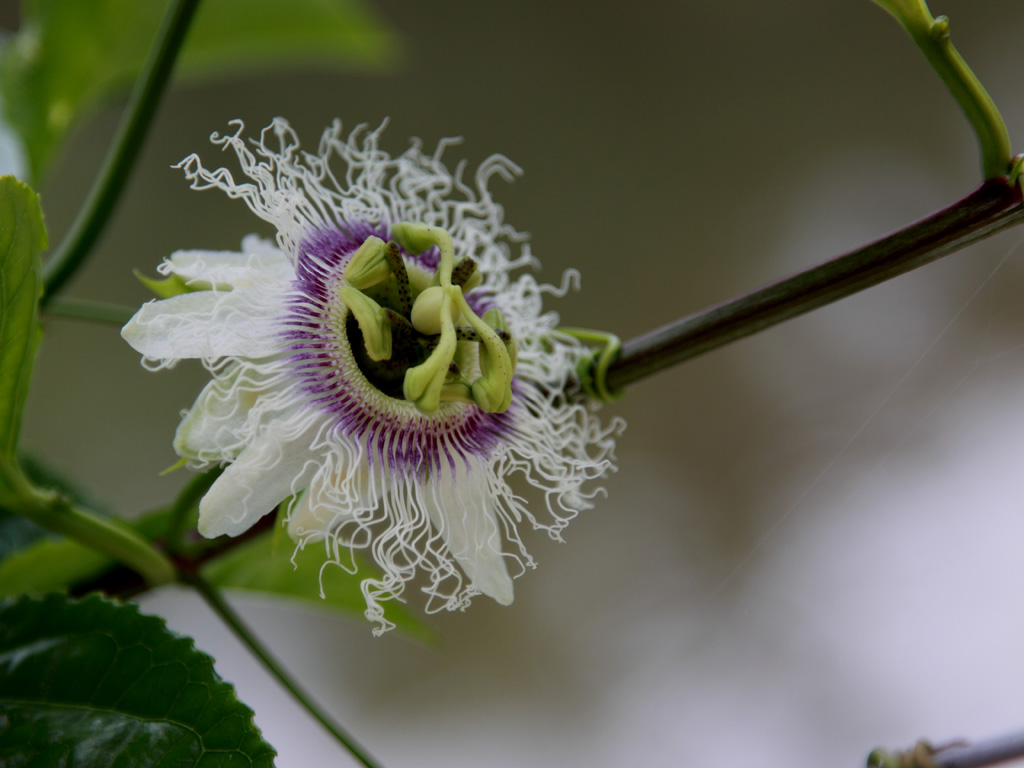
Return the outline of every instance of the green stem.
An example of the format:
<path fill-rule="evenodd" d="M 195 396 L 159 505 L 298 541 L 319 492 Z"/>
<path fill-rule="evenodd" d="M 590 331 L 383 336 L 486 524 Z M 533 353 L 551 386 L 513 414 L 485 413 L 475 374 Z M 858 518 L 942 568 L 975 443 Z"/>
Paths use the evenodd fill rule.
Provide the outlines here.
<path fill-rule="evenodd" d="M 957 101 L 975 131 L 980 146 L 983 175 L 987 180 L 1007 174 L 1011 166 L 1012 150 L 1006 126 L 996 105 L 980 82 L 952 44 L 950 37 L 948 18 L 934 19 L 927 30 L 916 27 L 908 30 L 916 43 Z"/>
<path fill-rule="evenodd" d="M 66 237 L 43 267 L 45 290 L 42 300 L 43 308 L 83 263 L 111 215 L 127 180 L 131 168 L 141 148 L 171 73 L 199 0 L 173 0 L 165 17 L 154 46 L 134 88 L 116 136 L 102 168 L 85 202 Z"/>
<path fill-rule="evenodd" d="M 133 530 L 113 519 L 101 517 L 75 505 L 57 492 L 39 489 L 32 485 L 17 465 L 7 457 L 0 457 L 0 481 L 5 492 L 2 501 L 4 507 L 25 517 L 46 529 L 64 536 L 104 554 L 141 574 L 152 587 L 174 582 L 176 574 L 174 567 L 170 561 Z"/>
<path fill-rule="evenodd" d="M 165 545 L 168 553 L 173 556 L 178 554 L 182 548 L 188 514 L 200 501 L 216 480 L 223 473 L 223 468 L 217 467 L 192 478 L 181 491 L 173 504 L 170 522 L 165 537 Z"/>
<path fill-rule="evenodd" d="M 196 589 L 206 602 L 260 661 L 266 668 L 313 717 L 328 731 L 366 768 L 379 768 L 379 765 L 357 741 L 330 718 L 327 714 L 315 701 L 289 674 L 216 589 L 196 572 L 182 572 L 182 578 Z"/>
<path fill-rule="evenodd" d="M 613 391 L 649 375 L 875 285 L 926 264 L 1024 220 L 1024 205 L 1020 188 L 1001 178 L 987 181 L 969 196 L 927 218 L 866 246 L 748 294 L 726 301 L 625 342 L 618 358 L 608 366 L 605 387 Z"/>
<path fill-rule="evenodd" d="M 985 89 L 952 44 L 950 37 L 948 17 L 933 17 L 924 0 L 874 0 L 895 16 L 911 37 L 948 88 L 973 127 L 980 145 L 983 174 L 986 179 L 1004 176 L 1009 172 L 1012 161 L 1012 152 L 1007 129 L 997 107 Z"/>
<path fill-rule="evenodd" d="M 105 302 L 60 296 L 53 296 L 46 307 L 46 312 L 51 315 L 114 324 L 120 326 L 125 325 L 137 311 L 135 308 Z"/>

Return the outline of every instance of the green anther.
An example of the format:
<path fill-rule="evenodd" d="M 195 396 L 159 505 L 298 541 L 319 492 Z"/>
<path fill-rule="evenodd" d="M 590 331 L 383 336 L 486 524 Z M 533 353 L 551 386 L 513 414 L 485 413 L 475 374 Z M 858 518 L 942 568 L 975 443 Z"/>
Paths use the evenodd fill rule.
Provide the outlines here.
<path fill-rule="evenodd" d="M 379 304 L 352 286 L 344 286 L 339 291 L 339 296 L 356 318 L 369 357 L 375 361 L 388 360 L 392 353 L 392 340 L 391 325 L 386 312 Z"/>
<path fill-rule="evenodd" d="M 452 285 L 452 273 L 454 266 L 454 245 L 450 235 L 445 229 L 416 222 L 401 222 L 392 226 L 392 234 L 395 240 L 407 251 L 414 254 L 419 254 L 424 252 L 435 245 L 439 248 L 441 257 L 437 269 L 435 277 L 439 286 L 446 287 Z"/>
<path fill-rule="evenodd" d="M 481 410 L 490 413 L 501 413 L 507 410 L 511 403 L 511 378 L 508 374 L 507 354 L 504 361 L 499 358 L 497 364 L 486 348 L 481 348 L 480 353 L 480 363 L 483 374 L 473 382 L 471 388 L 473 400 Z"/>
<path fill-rule="evenodd" d="M 387 278 L 391 272 L 387 256 L 388 247 L 381 238 L 374 236 L 369 236 L 352 256 L 344 271 L 343 276 L 348 283 L 354 287 L 361 290 L 368 288 L 381 282 Z"/>
<path fill-rule="evenodd" d="M 439 311 L 441 325 L 439 342 L 425 362 L 406 371 L 403 383 L 403 392 L 405 399 L 413 402 L 420 411 L 427 414 L 435 413 L 440 406 L 442 393 L 457 347 L 454 325 L 451 315 L 454 293 L 458 292 L 459 288 L 450 286 L 443 293 Z"/>
<path fill-rule="evenodd" d="M 469 306 L 458 287 L 454 287 L 455 296 L 462 314 L 480 336 L 482 345 L 479 352 L 482 376 L 472 383 L 473 399 L 484 412 L 499 413 L 506 411 L 510 405 L 512 396 L 511 385 L 515 367 L 509 351 L 495 330 L 477 316 Z"/>
<path fill-rule="evenodd" d="M 494 308 L 485 312 L 482 319 L 489 327 L 493 328 L 504 344 L 509 353 L 513 369 L 516 368 L 518 360 L 517 353 L 517 349 L 514 338 L 509 331 L 509 329 L 504 317 L 500 310 Z"/>
<path fill-rule="evenodd" d="M 416 222 L 401 222 L 392 225 L 392 235 L 396 242 L 408 252 L 417 255 L 426 251 L 437 244 L 436 239 L 431 231 L 438 228 Z"/>

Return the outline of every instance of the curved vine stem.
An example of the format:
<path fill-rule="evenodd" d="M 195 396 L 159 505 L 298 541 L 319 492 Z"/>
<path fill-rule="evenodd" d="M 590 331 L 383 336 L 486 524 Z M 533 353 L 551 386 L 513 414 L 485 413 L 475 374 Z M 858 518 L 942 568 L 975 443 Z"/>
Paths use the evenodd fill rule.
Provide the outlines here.
<path fill-rule="evenodd" d="M 344 746 L 357 761 L 367 768 L 380 768 L 380 764 L 349 734 L 326 713 L 307 691 L 300 686 L 226 601 L 220 592 L 194 571 L 184 569 L 181 573 L 182 580 L 194 587 L 207 604 L 249 649 L 265 667 L 312 716 Z"/>
<path fill-rule="evenodd" d="M 138 155 L 168 81 L 191 21 L 199 4 L 199 0 L 174 0 L 169 8 L 143 70 L 133 90 L 117 133 L 100 172 L 67 235 L 43 266 L 44 290 L 40 305 L 45 308 L 47 304 L 84 262 L 110 217 L 122 192 L 133 164 Z"/>

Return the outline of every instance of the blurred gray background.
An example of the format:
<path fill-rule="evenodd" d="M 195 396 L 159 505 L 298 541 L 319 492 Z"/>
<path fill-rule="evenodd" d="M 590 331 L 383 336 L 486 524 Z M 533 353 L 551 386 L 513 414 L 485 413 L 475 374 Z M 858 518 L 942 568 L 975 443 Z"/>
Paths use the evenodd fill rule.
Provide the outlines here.
<path fill-rule="evenodd" d="M 519 579 L 510 609 L 479 599 L 468 613 L 434 617 L 443 646 L 423 648 L 396 634 L 375 640 L 366 625 L 277 603 L 238 600 L 242 612 L 322 702 L 389 768 L 660 765 L 859 766 L 872 746 L 990 736 L 1024 721 L 1024 472 L 1024 230 L 1010 232 L 880 287 L 640 383 L 605 413 L 628 419 L 608 497 L 572 524 L 565 545 L 530 538 L 540 568 Z M 307 72 L 177 88 L 165 101 L 124 201 L 89 267 L 70 288 L 71 295 L 138 304 L 150 297 L 132 276 L 179 248 L 235 249 L 247 232 L 270 233 L 243 205 L 214 192 L 193 193 L 172 165 L 193 150 L 219 164 L 207 137 L 239 117 L 255 132 L 277 114 L 288 118 L 311 149 L 334 116 L 351 126 L 390 118 L 384 147 L 400 153 L 410 137 L 467 139 L 447 156 L 476 162 L 499 150 L 526 169 L 515 186 L 495 189 L 513 226 L 529 231 L 547 283 L 572 266 L 583 272 L 583 290 L 555 304 L 565 322 L 632 335 L 855 247 L 968 194 L 980 180 L 974 139 L 954 104 L 897 23 L 867 0 L 551 2 L 378 0 L 376 8 L 407 40 L 402 68 L 387 74 Z M 157 475 L 173 461 L 172 430 L 207 378 L 198 364 L 150 375 L 111 327 L 51 319 L 27 417 L 25 440 L 127 515 L 166 501 L 186 477 Z M 251 705 L 283 768 L 352 761 L 287 699 L 192 597 L 169 588 L 144 602 L 216 656 L 218 669 Z M 1003 110 L 1017 149 L 1024 147 L 1023 4 L 1018 0 L 933 0 L 932 11 L 951 15 L 954 40 Z M 74 137 L 43 194 L 52 243 L 61 239 L 107 147 L 121 110 L 118 103 L 97 114 Z"/>

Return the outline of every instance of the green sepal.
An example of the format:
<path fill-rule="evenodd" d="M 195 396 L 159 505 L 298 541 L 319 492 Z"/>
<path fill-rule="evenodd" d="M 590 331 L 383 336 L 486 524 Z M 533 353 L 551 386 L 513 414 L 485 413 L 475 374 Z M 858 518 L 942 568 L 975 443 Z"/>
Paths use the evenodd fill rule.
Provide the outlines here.
<path fill-rule="evenodd" d="M 144 275 L 138 270 L 133 270 L 133 274 L 144 286 L 161 299 L 171 298 L 178 295 L 201 290 L 201 288 L 190 286 L 178 274 L 172 274 L 164 279 L 150 278 Z"/>

